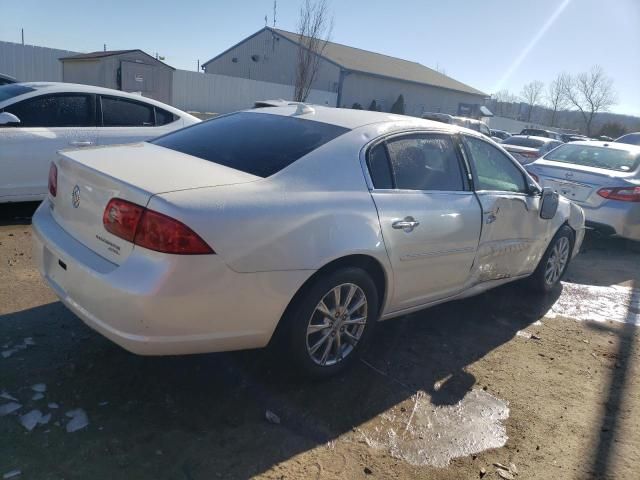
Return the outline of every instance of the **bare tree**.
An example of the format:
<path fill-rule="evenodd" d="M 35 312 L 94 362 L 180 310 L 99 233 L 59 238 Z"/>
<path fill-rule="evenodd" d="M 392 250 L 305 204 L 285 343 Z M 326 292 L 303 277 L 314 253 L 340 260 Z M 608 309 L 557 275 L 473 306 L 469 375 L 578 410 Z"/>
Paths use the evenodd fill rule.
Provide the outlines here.
<path fill-rule="evenodd" d="M 597 113 L 608 110 L 608 108 L 616 103 L 616 95 L 613 86 L 613 81 L 605 73 L 603 67 L 596 65 L 588 72 L 583 72 L 572 78 L 565 87 L 565 93 L 566 97 L 571 104 L 576 107 L 581 114 L 585 125 L 587 137 L 591 135 L 591 128 L 593 120 Z"/>
<path fill-rule="evenodd" d="M 294 100 L 302 102 L 306 101 L 319 69 L 321 58 L 331 35 L 333 24 L 333 19 L 330 15 L 327 0 L 305 0 L 300 9 L 298 24 L 298 50 L 297 55 Z"/>
<path fill-rule="evenodd" d="M 549 85 L 546 94 L 546 98 L 549 110 L 551 111 L 551 117 L 550 126 L 554 128 L 558 111 L 563 110 L 569 104 L 566 95 L 566 87 L 570 82 L 571 80 L 569 75 L 565 73 L 560 73 Z"/>
<path fill-rule="evenodd" d="M 527 114 L 527 122 L 531 120 L 531 117 L 534 107 L 538 105 L 541 101 L 544 88 L 544 83 L 540 81 L 532 81 L 524 86 L 521 93 L 521 97 L 529 106 Z"/>

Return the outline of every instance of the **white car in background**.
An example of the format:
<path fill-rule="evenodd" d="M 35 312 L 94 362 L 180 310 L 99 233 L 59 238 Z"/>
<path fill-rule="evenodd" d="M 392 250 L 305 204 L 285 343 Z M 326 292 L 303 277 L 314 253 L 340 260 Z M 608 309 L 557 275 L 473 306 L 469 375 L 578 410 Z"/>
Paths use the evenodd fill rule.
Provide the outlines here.
<path fill-rule="evenodd" d="M 63 149 L 136 142 L 147 140 L 198 122 L 197 118 L 170 106 L 148 98 L 115 90 L 85 85 L 43 82 L 39 83 L 15 83 L 0 86 L 0 203 L 41 200 L 47 195 L 47 176 L 49 165 L 56 157 L 56 152 Z"/>

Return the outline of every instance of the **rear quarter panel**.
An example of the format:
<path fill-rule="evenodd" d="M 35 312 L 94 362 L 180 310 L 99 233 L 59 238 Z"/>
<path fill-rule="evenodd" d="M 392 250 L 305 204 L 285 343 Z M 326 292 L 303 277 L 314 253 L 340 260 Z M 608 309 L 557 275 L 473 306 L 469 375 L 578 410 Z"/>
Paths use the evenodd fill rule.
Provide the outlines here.
<path fill-rule="evenodd" d="M 312 152 L 280 172 L 266 179 L 241 185 L 231 185 L 174 192 L 153 196 L 148 207 L 171 215 L 187 224 L 206 240 L 230 268 L 238 272 L 252 272 L 286 270 L 316 270 L 335 259 L 352 254 L 367 254 L 377 259 L 389 274 L 390 267 L 381 232 L 376 208 L 367 187 L 359 160 L 360 149 L 368 140 L 367 135 L 356 130 L 347 133 Z"/>

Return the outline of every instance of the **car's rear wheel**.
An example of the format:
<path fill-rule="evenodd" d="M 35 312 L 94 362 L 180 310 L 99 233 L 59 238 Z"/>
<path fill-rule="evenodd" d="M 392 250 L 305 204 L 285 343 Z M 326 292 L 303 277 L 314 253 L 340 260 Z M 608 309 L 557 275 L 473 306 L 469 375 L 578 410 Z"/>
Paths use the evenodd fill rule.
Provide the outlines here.
<path fill-rule="evenodd" d="M 551 241 L 536 270 L 530 278 L 530 283 L 533 288 L 542 292 L 549 292 L 560 282 L 570 262 L 573 245 L 573 232 L 570 227 L 564 225 L 559 230 Z"/>
<path fill-rule="evenodd" d="M 333 375 L 345 369 L 358 358 L 371 335 L 378 316 L 378 294 L 374 282 L 365 270 L 358 268 L 345 268 L 320 276 L 302 294 L 284 318 L 286 331 L 282 333 L 288 337 L 285 343 L 296 367 L 304 374 L 316 377 L 325 377 Z"/>

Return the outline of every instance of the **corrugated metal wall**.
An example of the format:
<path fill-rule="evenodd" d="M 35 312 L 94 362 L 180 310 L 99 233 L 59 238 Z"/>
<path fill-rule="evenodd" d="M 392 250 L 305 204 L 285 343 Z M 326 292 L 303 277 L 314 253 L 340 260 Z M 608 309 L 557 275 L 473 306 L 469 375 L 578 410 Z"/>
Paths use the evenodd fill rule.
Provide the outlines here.
<path fill-rule="evenodd" d="M 344 81 L 341 105 L 350 109 L 357 101 L 363 108 L 367 109 L 374 98 L 383 111 L 388 111 L 401 93 L 404 97 L 405 105 L 405 111 L 406 115 L 420 116 L 425 112 L 440 112 L 457 115 L 459 103 L 484 104 L 484 97 L 427 85 L 422 85 L 395 79 L 377 77 L 365 74 L 353 73 L 346 76 Z"/>
<path fill-rule="evenodd" d="M 58 59 L 62 57 L 76 54 L 77 52 L 62 50 L 36 46 L 0 41 L 0 73 L 8 74 L 16 78 L 20 81 L 62 81 L 62 63 Z"/>
<path fill-rule="evenodd" d="M 295 85 L 296 63 L 298 49 L 297 45 L 285 38 L 270 31 L 265 30 L 235 46 L 215 60 L 205 65 L 205 73 L 231 76 L 269 82 L 291 85 Z M 321 59 L 317 74 L 312 86 L 313 89 L 337 92 L 340 72 L 340 67 Z"/>
<path fill-rule="evenodd" d="M 181 70 L 175 70 L 173 80 L 173 105 L 183 110 L 205 112 L 226 113 L 252 107 L 254 102 L 258 100 L 275 99 L 291 100 L 295 91 L 293 86 L 247 79 L 214 74 L 207 74 Z M 312 90 L 307 101 L 312 103 L 335 106 L 337 93 L 318 90 Z"/>

